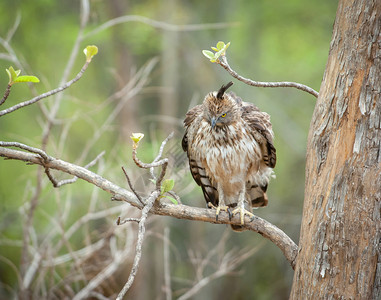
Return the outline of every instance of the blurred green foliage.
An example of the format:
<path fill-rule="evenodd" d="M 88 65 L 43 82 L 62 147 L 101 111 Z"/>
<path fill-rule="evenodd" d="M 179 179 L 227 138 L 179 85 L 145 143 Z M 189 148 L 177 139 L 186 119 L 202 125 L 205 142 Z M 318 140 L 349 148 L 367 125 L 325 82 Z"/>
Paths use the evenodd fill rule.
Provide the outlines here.
<path fill-rule="evenodd" d="M 175 190 L 181 197 L 183 204 L 205 206 L 201 191 L 192 180 L 185 163 L 180 144 L 184 114 L 190 107 L 200 103 L 205 95 L 232 79 L 220 66 L 210 63 L 201 53 L 201 49 L 208 49 L 219 41 L 232 42 L 227 54 L 232 68 L 245 77 L 260 81 L 295 81 L 319 89 L 326 63 L 337 1 L 323 0 L 288 0 L 187 1 L 165 0 L 130 1 L 115 0 L 111 1 L 92 1 L 89 25 L 85 29 L 85 34 L 110 19 L 125 15 L 138 15 L 173 24 L 227 23 L 225 28 L 193 31 L 169 31 L 138 22 L 128 22 L 114 26 L 84 39 L 81 44 L 81 50 L 88 44 L 98 45 L 99 52 L 81 80 L 64 93 L 58 116 L 59 122 L 54 127 L 46 149 L 49 154 L 84 166 L 105 149 L 107 166 L 102 175 L 125 187 L 125 181 L 119 166 L 127 165 L 141 191 L 146 187 L 140 180 L 146 176 L 131 163 L 131 132 L 144 132 L 147 138 L 139 149 L 139 157 L 144 161 L 151 161 L 155 156 L 162 141 L 173 129 L 178 137 L 167 146 L 166 155 L 175 154 L 177 164 L 166 177 L 175 179 Z M 21 22 L 8 43 L 25 68 L 18 66 L 4 55 L 0 57 L 0 86 L 5 90 L 8 80 L 5 70 L 12 64 L 24 74 L 35 74 L 42 81 L 29 89 L 27 84 L 15 86 L 2 109 L 58 86 L 79 30 L 80 16 L 80 1 L 36 0 L 32 1 L 6 0 L 0 2 L 0 37 L 5 39 L 19 15 Z M 231 89 L 246 101 L 252 102 L 271 115 L 275 135 L 278 160 L 275 171 L 277 176 L 269 185 L 269 207 L 254 212 L 280 227 L 297 242 L 303 204 L 305 152 L 308 128 L 316 98 L 295 89 L 272 89 L 254 88 L 235 81 Z M 244 263 L 240 273 L 217 279 L 198 293 L 195 299 L 287 299 L 294 273 L 278 249 L 267 240 L 254 256 Z M 195 274 L 187 256 L 191 248 L 204 255 L 216 244 L 226 229 L 222 226 L 156 217 L 150 230 L 159 234 L 165 225 L 171 228 L 171 262 L 172 290 L 190 287 Z M 23 218 L 20 211 L 26 209 L 35 188 L 37 167 L 18 162 L 0 160 L 0 238 L 21 242 Z M 45 119 L 37 104 L 0 118 L 0 140 L 21 142 L 36 147 L 41 147 L 41 128 Z M 131 299 L 152 299 L 162 292 L 163 278 L 161 240 L 149 236 L 144 247 L 144 257 L 134 289 L 130 293 Z M 150 80 L 138 94 L 124 98 L 125 104 L 110 122 L 101 130 L 99 128 L 122 100 L 109 99 L 126 81 L 133 80 L 135 72 L 156 55 L 160 60 L 149 76 Z M 60 203 L 52 198 L 57 192 L 45 178 L 43 191 L 34 222 L 38 238 L 43 239 L 50 219 L 56 215 Z M 77 209 L 70 218 L 74 223 L 88 207 L 89 198 L 93 190 L 87 183 L 79 182 L 63 188 L 65 197 L 59 200 L 74 199 Z M 256 247 L 264 238 L 250 232 L 239 234 L 231 233 L 226 249 Z M 18 282 L 15 274 L 8 265 L 0 262 L 0 281 L 14 289 Z M 0 254 L 18 266 L 20 257 L 20 245 L 0 245 Z M 76 58 L 69 80 L 79 71 L 85 60 L 82 53 Z M 80 158 L 90 139 L 98 133 L 99 137 L 91 146 L 86 158 Z M 109 195 L 101 192 L 99 197 L 104 199 L 104 207 L 110 206 Z M 53 98 L 42 100 L 49 108 L 53 103 Z M 0 53 L 7 53 L 8 49 L 0 46 Z M 96 223 L 93 230 L 98 230 L 101 224 Z M 56 174 L 60 179 L 68 176 Z"/>

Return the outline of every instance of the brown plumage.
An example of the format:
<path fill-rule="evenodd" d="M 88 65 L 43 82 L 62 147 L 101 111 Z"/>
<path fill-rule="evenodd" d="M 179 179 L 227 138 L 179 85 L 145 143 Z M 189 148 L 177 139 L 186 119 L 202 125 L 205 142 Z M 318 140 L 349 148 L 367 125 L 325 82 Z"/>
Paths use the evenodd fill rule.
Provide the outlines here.
<path fill-rule="evenodd" d="M 205 199 L 209 207 L 217 207 L 216 219 L 221 210 L 227 211 L 229 216 L 239 213 L 241 217 L 241 224 L 244 225 L 244 215 L 254 216 L 251 212 L 252 207 L 266 206 L 268 202 L 266 192 L 269 181 L 276 163 L 276 151 L 273 144 L 273 134 L 269 114 L 260 111 L 255 105 L 243 101 L 232 92 L 226 93 L 232 82 L 221 87 L 219 91 L 209 93 L 205 98 L 203 103 L 192 108 L 186 115 L 184 122 L 186 131 L 182 141 L 183 150 L 187 152 L 191 173 L 197 184 L 201 186 Z M 243 230 L 242 226 L 236 226 L 232 225 L 233 229 L 239 231 Z"/>

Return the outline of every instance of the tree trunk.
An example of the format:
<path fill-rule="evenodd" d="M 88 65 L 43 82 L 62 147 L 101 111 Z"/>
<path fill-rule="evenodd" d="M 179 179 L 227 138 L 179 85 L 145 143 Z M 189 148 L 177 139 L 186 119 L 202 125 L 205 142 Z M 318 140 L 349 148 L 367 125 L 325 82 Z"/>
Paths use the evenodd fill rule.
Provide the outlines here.
<path fill-rule="evenodd" d="M 306 174 L 305 198 L 300 240 L 300 252 L 297 259 L 291 295 L 290 299 L 381 299 L 381 129 L 381 35 L 381 0 L 348 1 L 342 0 L 339 2 L 327 66 L 311 123 L 308 140 Z"/>

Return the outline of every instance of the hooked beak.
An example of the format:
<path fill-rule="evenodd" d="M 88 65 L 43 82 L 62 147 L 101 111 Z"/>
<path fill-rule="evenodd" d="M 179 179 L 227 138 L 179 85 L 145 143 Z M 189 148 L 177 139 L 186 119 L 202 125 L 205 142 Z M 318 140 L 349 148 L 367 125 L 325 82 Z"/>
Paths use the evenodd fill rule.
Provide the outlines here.
<path fill-rule="evenodd" d="M 211 124 L 213 130 L 215 126 L 217 121 L 215 117 L 212 117 L 211 120 Z"/>

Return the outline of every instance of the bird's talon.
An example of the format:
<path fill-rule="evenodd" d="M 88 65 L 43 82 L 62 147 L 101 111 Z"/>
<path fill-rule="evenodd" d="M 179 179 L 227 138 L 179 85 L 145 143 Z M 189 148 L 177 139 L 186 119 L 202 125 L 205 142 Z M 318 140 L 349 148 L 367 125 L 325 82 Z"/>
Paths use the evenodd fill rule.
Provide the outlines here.
<path fill-rule="evenodd" d="M 216 207 L 210 202 L 209 201 L 207 205 L 209 209 L 210 208 L 215 208 L 216 210 Z"/>
<path fill-rule="evenodd" d="M 225 206 L 220 206 L 214 207 L 214 206 L 212 207 L 216 208 L 216 222 L 218 221 L 218 217 L 221 211 L 221 210 L 226 211 L 229 215 L 230 217 L 229 211 L 229 207 Z"/>
<path fill-rule="evenodd" d="M 232 212 L 230 207 L 228 207 L 227 211 L 229 219 L 230 222 L 233 216 Z"/>
<path fill-rule="evenodd" d="M 244 225 L 244 219 L 245 215 L 248 215 L 250 218 L 250 222 L 252 222 L 253 221 L 255 216 L 253 214 L 242 207 L 237 207 L 239 208 L 234 209 L 232 213 L 233 216 L 239 213 L 240 215 L 241 225 Z"/>

